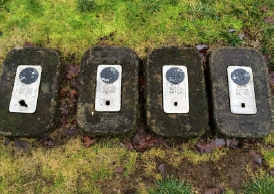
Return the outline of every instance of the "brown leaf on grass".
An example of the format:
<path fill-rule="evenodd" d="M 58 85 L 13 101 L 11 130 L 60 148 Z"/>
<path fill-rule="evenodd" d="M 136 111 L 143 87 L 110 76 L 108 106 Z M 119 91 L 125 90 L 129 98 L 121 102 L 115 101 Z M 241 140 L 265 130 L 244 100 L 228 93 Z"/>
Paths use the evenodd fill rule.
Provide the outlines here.
<path fill-rule="evenodd" d="M 36 47 L 36 44 L 35 44 L 31 42 L 27 41 L 22 45 L 25 47 Z"/>
<path fill-rule="evenodd" d="M 122 173 L 124 169 L 123 166 L 119 166 L 115 168 L 115 172 L 121 174 Z"/>
<path fill-rule="evenodd" d="M 224 186 L 223 185 L 219 183 L 220 184 L 218 184 L 213 188 L 205 190 L 204 194 L 220 194 L 224 192 L 225 190 Z"/>
<path fill-rule="evenodd" d="M 212 141 L 208 143 L 204 145 L 203 145 L 200 143 L 199 142 L 196 146 L 198 150 L 202 153 L 210 153 L 214 150 L 212 149 L 219 148 L 220 148 L 226 145 L 226 141 L 223 139 L 217 139 L 217 138 L 214 140 L 210 140 Z"/>
<path fill-rule="evenodd" d="M 140 129 L 135 135 L 133 138 L 133 144 L 134 148 L 138 151 L 145 151 L 146 149 L 151 147 L 158 143 L 159 143 L 158 139 L 147 133 L 146 133 L 144 129 Z"/>
<path fill-rule="evenodd" d="M 29 148 L 30 146 L 28 141 L 17 138 L 14 140 L 14 144 L 15 146 L 18 150 L 19 151 L 25 151 L 29 150 Z"/>
<path fill-rule="evenodd" d="M 70 64 L 70 66 L 69 64 L 66 68 L 67 75 L 66 73 L 66 78 L 70 80 L 73 78 L 77 77 L 77 76 L 79 72 L 79 66 Z"/>
<path fill-rule="evenodd" d="M 274 22 L 274 18 L 270 17 L 265 17 L 264 21 L 269 24 L 273 24 Z"/>
<path fill-rule="evenodd" d="M 126 145 L 124 145 L 127 150 L 132 151 L 134 148 L 131 142 L 129 141 L 124 144 Z"/>
<path fill-rule="evenodd" d="M 52 138 L 50 137 L 43 137 L 39 139 L 39 142 L 45 146 L 49 147 L 53 147 L 55 144 Z"/>
<path fill-rule="evenodd" d="M 158 170 L 159 170 L 161 174 L 164 174 L 165 170 L 165 164 L 161 164 L 158 166 Z"/>
<path fill-rule="evenodd" d="M 83 138 L 83 142 L 86 148 L 88 148 L 95 143 L 95 139 L 92 138 L 92 137 L 85 135 L 87 136 L 83 136 L 82 140 Z"/>
<path fill-rule="evenodd" d="M 267 12 L 268 8 L 267 6 L 263 6 L 261 9 L 261 11 L 266 12 Z"/>
<path fill-rule="evenodd" d="M 249 152 L 252 157 L 254 163 L 258 164 L 260 167 L 262 164 L 262 156 L 259 154 L 255 152 L 257 151 L 253 150 L 250 150 Z"/>

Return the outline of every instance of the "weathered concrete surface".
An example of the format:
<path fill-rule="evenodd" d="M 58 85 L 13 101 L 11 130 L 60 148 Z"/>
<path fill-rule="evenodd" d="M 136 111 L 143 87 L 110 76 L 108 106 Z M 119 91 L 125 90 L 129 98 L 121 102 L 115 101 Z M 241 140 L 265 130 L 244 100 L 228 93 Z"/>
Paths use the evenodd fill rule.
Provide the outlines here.
<path fill-rule="evenodd" d="M 59 76 L 61 67 L 58 54 L 54 51 L 46 48 L 34 47 L 20 47 L 12 50 L 8 53 L 2 67 L 0 74 L 0 91 L 1 95 L 0 102 L 0 134 L 6 136 L 15 136 L 36 137 L 55 128 L 58 118 L 58 105 L 59 83 Z M 14 80 L 16 74 L 16 70 L 18 65 L 38 65 L 42 66 L 42 70 L 41 79 L 38 97 L 37 106 L 35 113 L 15 113 L 9 112 L 9 105 L 13 88 Z"/>
<path fill-rule="evenodd" d="M 214 51 L 211 56 L 209 62 L 210 77 L 212 98 L 213 107 L 214 127 L 221 133 L 228 136 L 254 138 L 263 137 L 270 133 L 273 130 L 270 98 L 270 94 L 267 77 L 268 70 L 262 55 L 254 49 L 247 47 L 221 47 Z M 255 98 L 256 99 L 257 113 L 252 115 L 232 114 L 230 111 L 230 105 L 227 74 L 227 66 L 247 66 L 252 68 L 254 80 Z"/>
<path fill-rule="evenodd" d="M 139 61 L 135 52 L 128 48 L 123 47 L 96 46 L 98 47 L 92 47 L 86 51 L 82 58 L 80 74 L 80 81 L 81 85 L 79 90 L 78 113 L 77 111 L 78 124 L 81 129 L 86 132 L 93 135 L 114 135 L 128 133 L 136 129 L 139 114 L 138 107 L 138 69 Z M 121 108 L 119 112 L 103 112 L 95 111 L 96 78 L 98 65 L 121 65 L 122 67 Z"/>
<path fill-rule="evenodd" d="M 208 127 L 208 104 L 205 84 L 203 64 L 199 55 L 194 49 L 178 47 L 162 47 L 154 50 L 147 59 L 147 64 L 146 73 L 147 77 L 146 86 L 146 114 L 147 124 L 153 132 L 159 135 L 166 136 L 191 137 L 197 136 L 203 133 Z M 189 113 L 165 113 L 163 109 L 163 100 L 162 71 L 162 67 L 165 65 L 186 65 L 188 73 L 189 95 L 189 106 L 190 108 Z"/>

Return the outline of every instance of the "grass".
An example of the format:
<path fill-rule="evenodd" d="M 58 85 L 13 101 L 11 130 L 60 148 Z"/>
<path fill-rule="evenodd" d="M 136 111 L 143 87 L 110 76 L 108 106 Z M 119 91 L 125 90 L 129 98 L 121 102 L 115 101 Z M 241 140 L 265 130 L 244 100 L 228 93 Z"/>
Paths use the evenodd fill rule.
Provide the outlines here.
<path fill-rule="evenodd" d="M 156 46 L 187 45 L 193 46 L 204 43 L 210 45 L 210 51 L 221 45 L 251 46 L 262 52 L 267 59 L 270 68 L 274 67 L 274 27 L 268 19 L 274 18 L 273 1 L 269 0 L 258 1 L 254 0 L 234 0 L 230 1 L 214 0 L 194 0 L 190 1 L 170 0 L 74 0 L 0 0 L 0 63 L 1 65 L 8 51 L 18 45 L 22 45 L 26 42 L 32 42 L 38 45 L 55 49 L 60 51 L 64 61 L 80 64 L 80 59 L 84 52 L 91 46 L 103 44 L 131 47 L 141 59 L 148 55 Z M 110 191 L 120 193 L 122 189 L 128 186 L 135 189 L 138 193 L 161 192 L 169 187 L 190 190 L 189 186 L 179 179 L 169 178 L 164 178 L 156 168 L 163 163 L 174 169 L 181 169 L 184 161 L 198 166 L 205 162 L 215 163 L 232 151 L 226 148 L 218 149 L 209 154 L 200 154 L 194 150 L 194 146 L 201 138 L 194 139 L 176 146 L 166 147 L 155 147 L 143 153 L 131 152 L 122 147 L 118 138 L 111 139 L 107 138 L 89 148 L 84 148 L 80 136 L 69 140 L 66 144 L 55 147 L 51 149 L 37 146 L 35 140 L 30 140 L 32 144 L 30 151 L 23 153 L 16 151 L 13 145 L 3 146 L 4 138 L 1 138 L 0 153 L 0 193 L 92 193 L 102 193 L 105 186 L 111 185 Z M 274 145 L 274 138 L 272 133 L 258 145 L 258 149 L 271 170 L 274 165 L 274 149 L 267 149 L 268 145 Z M 260 178 L 254 179 L 249 187 L 252 189 L 259 186 L 271 185 L 271 177 Z M 115 172 L 122 167 L 122 172 Z M 74 55 L 74 59 L 69 57 Z"/>
<path fill-rule="evenodd" d="M 265 175 L 261 177 L 256 177 L 251 180 L 246 184 L 245 185 L 242 191 L 242 193 L 247 194 L 265 194 L 274 193 L 274 181 L 273 177 Z"/>
<path fill-rule="evenodd" d="M 237 0 L 227 2 L 218 0 L 207 1 L 203 0 L 199 1 L 159 0 L 142 0 L 128 1 L 116 0 L 112 1 L 104 0 L 48 0 L 44 1 L 32 0 L 0 0 L 0 30 L 2 34 L 0 37 L 0 62 L 2 62 L 6 53 L 12 48 L 17 45 L 21 45 L 28 40 L 38 45 L 60 50 L 64 56 L 73 53 L 77 56 L 75 62 L 79 64 L 81 55 L 92 45 L 101 44 L 101 38 L 105 37 L 104 44 L 123 46 L 129 46 L 143 58 L 155 47 L 165 45 L 189 45 L 194 46 L 195 44 L 206 43 L 212 45 L 245 45 L 252 46 L 255 41 L 259 42 L 254 46 L 268 56 L 270 65 L 273 66 L 273 25 L 265 22 L 265 18 L 273 17 L 273 1 L 266 0 L 262 1 L 248 0 L 242 2 Z M 262 6 L 268 6 L 266 13 L 261 11 Z M 242 41 L 238 36 L 242 34 L 246 37 Z M 228 29 L 234 29 L 235 32 L 230 33 Z"/>
<path fill-rule="evenodd" d="M 156 188 L 152 191 L 148 192 L 151 194 L 192 194 L 192 188 L 183 181 L 182 180 L 178 180 L 172 177 L 167 177 L 157 182 L 157 184 Z"/>

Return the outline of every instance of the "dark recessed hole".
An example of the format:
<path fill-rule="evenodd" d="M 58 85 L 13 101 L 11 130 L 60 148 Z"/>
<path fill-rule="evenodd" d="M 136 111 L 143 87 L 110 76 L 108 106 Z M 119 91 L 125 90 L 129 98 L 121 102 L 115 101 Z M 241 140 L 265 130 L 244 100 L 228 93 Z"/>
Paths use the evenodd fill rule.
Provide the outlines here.
<path fill-rule="evenodd" d="M 110 101 L 106 101 L 106 104 L 107 106 L 110 105 Z"/>
<path fill-rule="evenodd" d="M 245 108 L 245 103 L 241 103 L 241 107 L 244 108 Z"/>
<path fill-rule="evenodd" d="M 174 102 L 174 106 L 177 106 L 179 104 L 176 102 Z"/>
<path fill-rule="evenodd" d="M 22 107 L 23 106 L 27 107 L 27 105 L 24 100 L 20 100 L 19 103 Z"/>

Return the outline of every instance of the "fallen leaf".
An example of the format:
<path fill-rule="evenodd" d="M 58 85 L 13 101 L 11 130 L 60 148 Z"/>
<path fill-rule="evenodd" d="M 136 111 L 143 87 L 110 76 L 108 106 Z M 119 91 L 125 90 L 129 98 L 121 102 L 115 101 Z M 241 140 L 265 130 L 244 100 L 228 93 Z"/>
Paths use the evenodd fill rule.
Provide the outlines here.
<path fill-rule="evenodd" d="M 84 136 L 83 138 L 83 142 L 86 148 L 89 148 L 93 143 L 94 145 L 95 139 L 93 139 L 89 136 Z"/>
<path fill-rule="evenodd" d="M 7 138 L 5 138 L 5 140 L 3 144 L 6 146 L 8 146 L 10 144 L 10 140 Z"/>
<path fill-rule="evenodd" d="M 213 188 L 206 190 L 205 190 L 204 194 L 220 194 L 224 192 L 225 190 L 224 186 L 223 185 L 219 183 L 220 184 L 218 184 Z"/>
<path fill-rule="evenodd" d="M 260 167 L 262 164 L 262 156 L 259 154 L 255 152 L 257 151 L 253 150 L 250 150 L 249 153 L 252 157 L 254 163 L 258 164 Z"/>
<path fill-rule="evenodd" d="M 203 63 L 206 63 L 207 60 L 206 55 L 207 57 L 207 52 L 209 49 L 209 45 L 205 44 L 198 44 L 200 45 L 196 45 L 196 48 L 199 52 L 200 56 L 202 59 Z"/>
<path fill-rule="evenodd" d="M 227 147 L 234 148 L 232 149 L 237 149 L 239 144 L 239 141 L 234 138 L 235 139 L 227 139 L 226 142 Z"/>
<path fill-rule="evenodd" d="M 70 80 L 71 79 L 77 77 L 77 76 L 79 72 L 79 66 L 70 64 L 70 66 L 69 64 L 66 68 L 67 75 L 66 73 L 66 78 Z"/>
<path fill-rule="evenodd" d="M 43 137 L 38 140 L 44 145 L 48 147 L 53 147 L 55 144 L 52 138 L 50 137 Z"/>
<path fill-rule="evenodd" d="M 132 151 L 134 148 L 131 142 L 129 141 L 124 144 L 126 145 L 124 145 L 127 150 Z"/>
<path fill-rule="evenodd" d="M 121 166 L 119 166 L 115 168 L 115 172 L 120 174 L 121 173 L 123 172 L 124 168 Z"/>
<path fill-rule="evenodd" d="M 77 132 L 76 127 L 74 127 L 70 126 L 72 127 L 68 127 L 64 129 L 63 128 L 63 133 L 70 136 L 74 136 Z"/>
<path fill-rule="evenodd" d="M 29 148 L 30 146 L 28 141 L 17 138 L 14 140 L 14 144 L 15 146 L 18 150 L 19 151 L 25 151 L 29 150 Z"/>
<path fill-rule="evenodd" d="M 267 17 L 263 20 L 267 23 L 272 24 L 274 23 L 274 18 L 268 17 Z"/>
<path fill-rule="evenodd" d="M 78 93 L 77 93 L 76 89 L 71 89 L 69 93 L 69 98 L 71 99 L 75 99 L 76 98 Z"/>
<path fill-rule="evenodd" d="M 223 139 L 217 139 L 217 138 L 214 140 L 210 140 L 212 141 L 208 143 L 204 145 L 203 145 L 200 143 L 196 144 L 197 149 L 202 153 L 210 153 L 214 150 L 212 149 L 219 148 L 220 148 L 226 145 L 226 141 Z"/>
<path fill-rule="evenodd" d="M 26 41 L 23 45 L 25 47 L 35 47 L 37 45 L 31 42 Z"/>
<path fill-rule="evenodd" d="M 161 174 L 164 174 L 165 170 L 165 164 L 161 164 L 158 166 L 158 170 L 159 170 Z"/>
<path fill-rule="evenodd" d="M 158 139 L 147 133 L 146 133 L 144 129 L 143 129 L 138 130 L 138 131 L 133 138 L 133 144 L 134 148 L 138 151 L 145 151 L 146 149 L 151 147 L 160 142 Z"/>
<path fill-rule="evenodd" d="M 267 6 L 263 6 L 261 9 L 261 11 L 266 12 L 267 12 L 268 8 Z"/>

